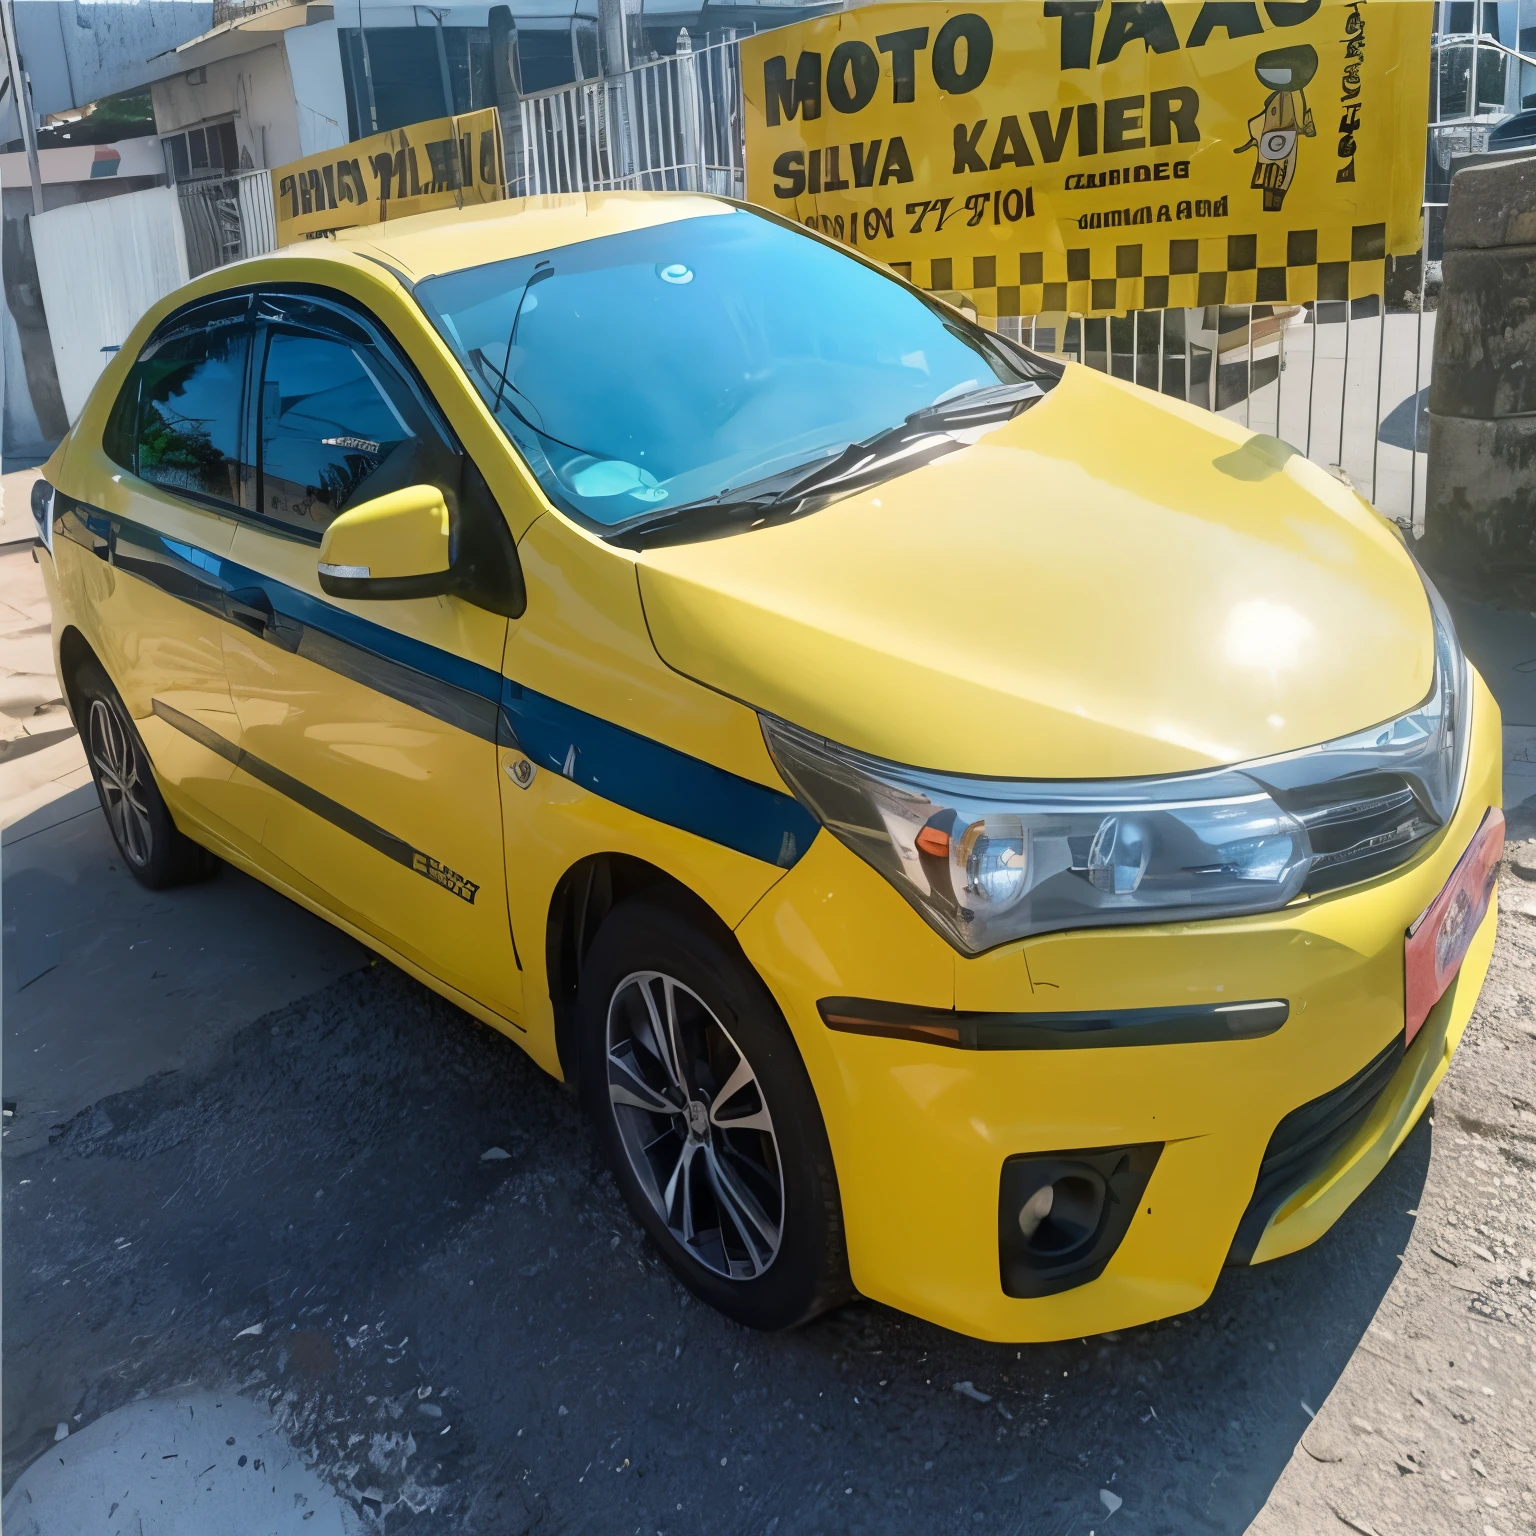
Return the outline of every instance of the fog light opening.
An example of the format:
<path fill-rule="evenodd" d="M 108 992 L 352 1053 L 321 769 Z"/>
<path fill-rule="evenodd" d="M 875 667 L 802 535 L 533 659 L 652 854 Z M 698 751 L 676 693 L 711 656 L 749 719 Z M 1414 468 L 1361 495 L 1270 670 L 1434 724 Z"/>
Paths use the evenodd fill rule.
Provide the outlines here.
<path fill-rule="evenodd" d="M 1045 1212 L 1032 1231 L 1025 1228 L 1024 1214 L 1021 1210 L 1020 1225 L 1030 1252 L 1056 1260 L 1092 1241 L 1100 1227 L 1106 1189 L 1103 1181 L 1092 1169 L 1061 1176 L 1032 1196 L 1025 1209 L 1041 1201 Z"/>
<path fill-rule="evenodd" d="M 1041 1225 L 1051 1213 L 1054 1200 L 1054 1185 L 1048 1184 L 1039 1189 L 1027 1200 L 1019 1211 L 1018 1225 L 1027 1244 L 1032 1241 Z"/>
<path fill-rule="evenodd" d="M 1000 1276 L 1004 1294 L 1016 1297 L 1042 1297 L 1090 1282 L 1102 1273 L 1130 1225 L 1162 1150 L 1160 1143 L 1014 1155 L 1004 1160 L 999 1191 L 998 1217 Z"/>

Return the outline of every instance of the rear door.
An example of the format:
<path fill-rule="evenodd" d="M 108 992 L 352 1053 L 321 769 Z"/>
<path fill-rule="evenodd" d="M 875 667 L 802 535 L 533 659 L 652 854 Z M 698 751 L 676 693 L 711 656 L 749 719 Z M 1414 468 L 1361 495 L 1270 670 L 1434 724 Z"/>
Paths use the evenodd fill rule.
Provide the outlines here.
<path fill-rule="evenodd" d="M 252 827 L 233 779 L 233 762 L 209 743 L 227 742 L 239 733 L 224 670 L 221 632 L 228 610 L 219 573 L 255 484 L 246 433 L 251 298 L 242 294 L 189 306 L 159 325 L 135 361 L 116 402 L 101 444 L 77 445 L 69 460 L 69 484 L 92 488 L 90 499 L 58 496 L 59 534 L 82 545 L 96 558 L 82 563 L 83 596 L 98 618 L 92 641 L 141 730 L 160 780 L 178 810 L 190 809 L 219 832 Z"/>
<path fill-rule="evenodd" d="M 437 484 L 457 518 L 483 485 L 443 418 L 389 338 L 360 312 L 311 294 L 260 294 L 253 328 L 258 386 L 249 419 L 257 450 L 255 508 L 235 536 L 229 577 L 251 621 L 226 630 L 225 661 L 241 731 L 242 765 L 266 795 L 263 845 L 270 862 L 318 899 L 444 981 L 507 1015 L 519 1012 L 522 992 L 506 902 L 495 733 L 507 619 L 455 597 L 363 602 L 328 598 L 317 584 L 318 543 L 330 520 L 350 506 L 411 484 Z"/>

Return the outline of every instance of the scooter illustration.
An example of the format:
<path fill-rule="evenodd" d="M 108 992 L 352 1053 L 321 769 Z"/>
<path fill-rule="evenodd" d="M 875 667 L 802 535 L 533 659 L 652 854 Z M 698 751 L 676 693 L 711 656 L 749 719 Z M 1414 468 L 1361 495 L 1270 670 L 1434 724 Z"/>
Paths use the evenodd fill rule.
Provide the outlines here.
<path fill-rule="evenodd" d="M 1304 87 L 1313 80 L 1318 64 L 1317 54 L 1311 46 L 1303 44 L 1264 52 L 1255 59 L 1255 73 L 1262 84 L 1271 89 L 1261 112 L 1248 120 L 1250 138 L 1234 152 L 1242 153 L 1251 148 L 1258 152 L 1251 187 L 1262 190 L 1264 211 L 1280 211 L 1296 170 L 1298 137 L 1316 137 L 1313 115 L 1305 100 Z"/>

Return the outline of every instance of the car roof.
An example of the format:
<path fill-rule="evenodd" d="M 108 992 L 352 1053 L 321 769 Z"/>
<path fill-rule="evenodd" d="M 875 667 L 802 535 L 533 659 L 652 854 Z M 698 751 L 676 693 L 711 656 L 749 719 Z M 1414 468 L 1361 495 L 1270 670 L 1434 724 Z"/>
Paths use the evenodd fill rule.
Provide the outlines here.
<path fill-rule="evenodd" d="M 378 260 L 398 269 L 413 281 L 606 236 L 692 218 L 732 213 L 735 207 L 725 200 L 698 194 L 615 191 L 522 198 L 410 216 L 397 220 L 340 231 L 333 238 L 335 247 Z M 317 254 L 315 242 L 303 242 L 304 254 Z"/>

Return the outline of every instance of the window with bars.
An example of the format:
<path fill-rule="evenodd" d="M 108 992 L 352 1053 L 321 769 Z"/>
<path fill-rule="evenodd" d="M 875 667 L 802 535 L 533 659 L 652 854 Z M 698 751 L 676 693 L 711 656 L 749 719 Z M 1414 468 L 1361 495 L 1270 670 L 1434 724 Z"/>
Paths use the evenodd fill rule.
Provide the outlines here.
<path fill-rule="evenodd" d="M 173 181 L 180 182 L 230 175 L 241 169 L 251 169 L 248 155 L 243 162 L 233 119 L 205 125 L 162 137 Z"/>

